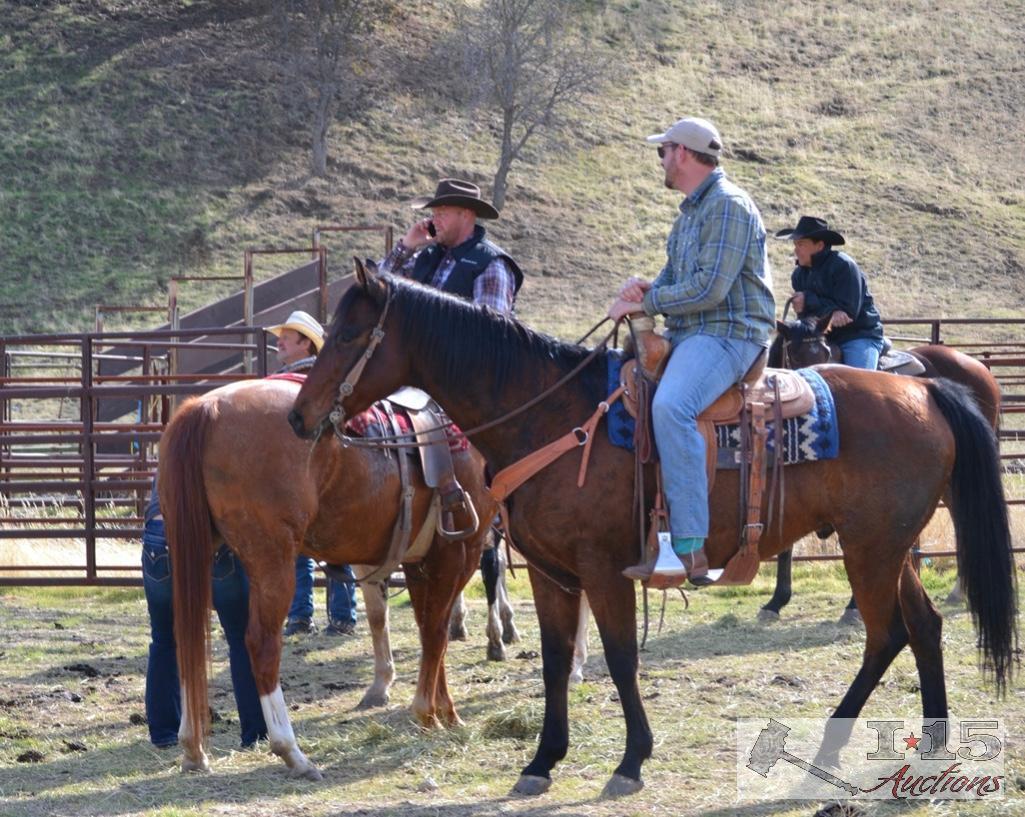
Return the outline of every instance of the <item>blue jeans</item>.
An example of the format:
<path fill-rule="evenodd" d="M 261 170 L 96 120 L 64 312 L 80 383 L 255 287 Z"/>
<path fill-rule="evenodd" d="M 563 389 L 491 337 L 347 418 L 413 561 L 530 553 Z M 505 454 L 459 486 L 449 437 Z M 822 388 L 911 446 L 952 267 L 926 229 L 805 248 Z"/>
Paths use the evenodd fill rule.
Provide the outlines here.
<path fill-rule="evenodd" d="M 840 345 L 843 355 L 843 364 L 850 366 L 865 369 L 874 370 L 878 369 L 878 361 L 884 345 L 882 339 L 868 338 L 861 338 L 846 342 Z"/>
<path fill-rule="evenodd" d="M 181 712 L 180 689 L 174 637 L 170 562 L 162 519 L 146 523 L 143 538 L 142 560 L 144 589 L 150 617 L 151 633 L 145 692 L 145 707 L 151 742 L 159 747 L 177 743 Z M 225 545 L 214 556 L 212 596 L 228 644 L 230 672 L 240 723 L 242 745 L 247 746 L 268 735 L 244 637 L 248 620 L 249 584 L 240 562 Z"/>
<path fill-rule="evenodd" d="M 652 421 L 662 469 L 666 500 L 669 507 L 671 533 L 674 538 L 689 537 L 707 538 L 709 530 L 709 509 L 705 441 L 697 428 L 696 417 L 730 387 L 739 382 L 764 348 L 751 342 L 697 334 L 676 342 L 652 402 Z"/>
<path fill-rule="evenodd" d="M 312 558 L 298 556 L 295 563 L 295 575 L 296 587 L 292 603 L 288 613 L 288 619 L 301 619 L 312 620 L 314 611 L 313 592 L 315 563 Z M 327 605 L 329 620 L 356 624 L 356 586 L 354 582 L 345 583 L 328 579 L 328 601 Z M 355 578 L 350 566 L 344 564 L 341 571 L 350 579 Z"/>

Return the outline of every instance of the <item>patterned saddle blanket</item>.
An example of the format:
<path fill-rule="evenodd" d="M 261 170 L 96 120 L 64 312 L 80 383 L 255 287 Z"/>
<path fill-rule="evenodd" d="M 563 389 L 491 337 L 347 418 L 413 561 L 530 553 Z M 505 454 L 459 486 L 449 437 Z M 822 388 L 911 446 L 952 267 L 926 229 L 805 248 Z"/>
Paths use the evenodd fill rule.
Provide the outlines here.
<path fill-rule="evenodd" d="M 770 458 L 775 458 L 777 449 L 781 452 L 783 464 L 817 461 L 835 458 L 839 453 L 839 433 L 837 425 L 835 404 L 827 385 L 820 375 L 812 369 L 797 370 L 810 386 L 815 398 L 814 404 L 809 412 L 783 421 L 782 435 L 778 435 L 774 422 L 767 422 L 767 448 Z M 633 452 L 635 421 L 620 400 L 610 408 L 606 421 L 610 443 Z M 739 424 L 724 424 L 715 426 L 719 468 L 736 468 L 740 449 L 741 432 Z M 607 356 L 608 388 L 609 392 L 618 387 L 623 357 L 611 350 Z M 781 442 L 777 444 L 777 436 L 781 436 Z"/>

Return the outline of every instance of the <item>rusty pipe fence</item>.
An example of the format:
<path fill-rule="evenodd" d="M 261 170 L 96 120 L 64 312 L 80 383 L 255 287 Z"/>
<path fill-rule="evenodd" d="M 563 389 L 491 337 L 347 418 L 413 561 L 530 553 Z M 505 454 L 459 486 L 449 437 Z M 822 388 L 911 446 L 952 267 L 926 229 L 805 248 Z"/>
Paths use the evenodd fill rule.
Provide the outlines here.
<path fill-rule="evenodd" d="M 142 532 L 142 517 L 156 463 L 156 447 L 175 398 L 202 393 L 227 382 L 267 375 L 267 342 L 262 328 L 246 327 L 0 337 L 0 549 L 14 540 L 68 539 L 85 542 L 85 565 L 20 564 L 0 566 L 0 585 L 138 585 L 138 577 L 124 575 L 125 566 L 100 564 L 97 559 L 97 541 L 138 539 Z M 257 370 L 254 374 L 175 371 L 168 361 L 178 351 L 193 354 L 255 356 Z M 130 409 L 114 421 L 100 421 L 99 405 L 119 401 Z M 103 374 L 104 360 L 133 361 L 130 373 Z M 33 576 L 55 572 L 80 574 L 69 576 Z"/>
<path fill-rule="evenodd" d="M 0 337 L 0 548 L 12 540 L 48 540 L 64 538 L 84 541 L 85 566 L 33 564 L 0 566 L 0 585 L 138 585 L 138 568 L 100 564 L 97 560 L 97 541 L 138 539 L 141 535 L 142 514 L 155 465 L 156 445 L 176 397 L 204 392 L 228 381 L 264 376 L 267 371 L 267 345 L 261 329 L 250 327 L 218 329 Z M 944 342 L 978 358 L 993 371 L 1002 387 L 1001 457 L 1010 478 L 1008 505 L 1025 505 L 1025 362 L 1025 319 L 958 319 L 914 318 L 889 320 L 886 325 L 902 347 Z M 241 356 L 255 353 L 257 365 L 254 374 L 183 373 L 169 369 L 169 360 L 184 350 L 199 348 L 236 352 Z M 101 399 L 135 400 L 136 410 L 114 422 L 99 422 L 97 408 Z M 128 374 L 103 375 L 101 363 L 107 357 L 133 357 L 138 370 Z M 839 559 L 840 555 L 797 555 L 796 560 L 817 561 Z M 926 551 L 925 556 L 950 556 L 954 551 Z M 80 574 L 73 576 L 29 576 L 56 572 Z M 222 340 L 234 335 L 248 338 L 245 342 Z M 15 404 L 24 416 L 14 417 Z M 31 376 L 16 373 L 31 368 Z"/>

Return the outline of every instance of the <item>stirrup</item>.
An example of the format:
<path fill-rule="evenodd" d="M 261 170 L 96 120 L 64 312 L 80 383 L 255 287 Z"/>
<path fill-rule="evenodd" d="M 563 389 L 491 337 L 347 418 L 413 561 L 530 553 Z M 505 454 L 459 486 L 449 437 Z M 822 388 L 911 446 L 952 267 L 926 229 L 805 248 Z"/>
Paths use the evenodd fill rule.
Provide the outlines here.
<path fill-rule="evenodd" d="M 479 518 L 473 503 L 463 488 L 458 487 L 458 496 L 455 491 L 442 498 L 442 512 L 438 517 L 436 528 L 438 534 L 443 538 L 451 541 L 464 539 L 473 534 L 479 528 Z M 446 524 L 450 526 L 454 524 L 454 512 L 459 509 L 468 514 L 472 521 L 468 527 L 460 530 L 447 529 Z"/>
<path fill-rule="evenodd" d="M 665 576 L 684 576 L 688 573 L 687 569 L 672 547 L 671 536 L 668 532 L 659 532 L 658 537 L 659 550 L 652 575 Z"/>

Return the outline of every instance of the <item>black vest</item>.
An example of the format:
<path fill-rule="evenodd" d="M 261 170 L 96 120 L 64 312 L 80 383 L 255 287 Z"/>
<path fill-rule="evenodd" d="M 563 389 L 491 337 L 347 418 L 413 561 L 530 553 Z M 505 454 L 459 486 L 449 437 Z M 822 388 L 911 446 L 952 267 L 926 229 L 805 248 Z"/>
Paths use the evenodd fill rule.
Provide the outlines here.
<path fill-rule="evenodd" d="M 410 278 L 429 286 L 436 271 L 447 253 L 456 262 L 441 290 L 471 300 L 473 299 L 475 279 L 497 258 L 504 260 L 514 276 L 514 297 L 522 285 L 523 275 L 518 266 L 506 252 L 485 237 L 485 228 L 476 224 L 472 237 L 450 250 L 436 244 L 426 247 L 418 255 Z"/>

